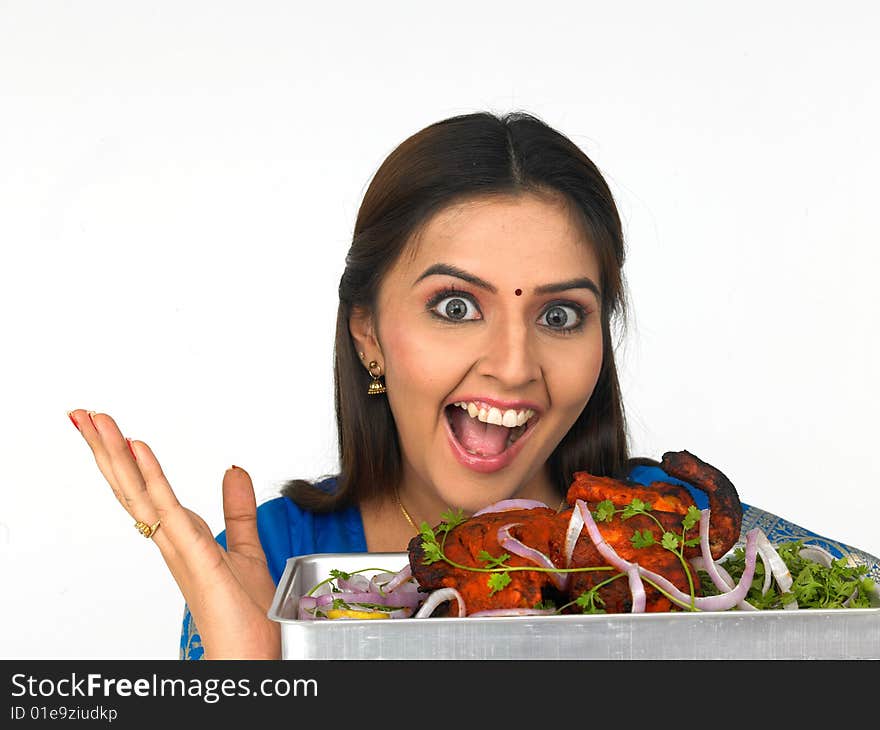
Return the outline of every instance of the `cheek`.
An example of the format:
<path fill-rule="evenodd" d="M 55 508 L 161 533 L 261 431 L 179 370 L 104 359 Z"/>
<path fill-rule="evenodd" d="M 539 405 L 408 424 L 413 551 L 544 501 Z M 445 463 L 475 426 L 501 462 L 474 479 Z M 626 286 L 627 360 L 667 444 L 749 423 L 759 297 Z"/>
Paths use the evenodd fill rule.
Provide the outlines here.
<path fill-rule="evenodd" d="M 553 366 L 550 372 L 545 372 L 548 382 L 548 388 L 553 404 L 573 415 L 572 420 L 577 417 L 590 398 L 597 382 L 602 365 L 602 356 L 601 337 L 597 343 L 585 348 L 576 354 L 569 352 L 552 360 Z M 571 363 L 578 363 L 574 368 Z"/>
<path fill-rule="evenodd" d="M 448 339 L 436 338 L 417 332 L 414 328 L 394 327 L 383 333 L 382 344 L 386 365 L 385 383 L 391 400 L 411 413 L 415 410 L 436 412 L 444 399 L 452 390 L 461 377 L 463 359 L 459 350 L 449 346 Z"/>

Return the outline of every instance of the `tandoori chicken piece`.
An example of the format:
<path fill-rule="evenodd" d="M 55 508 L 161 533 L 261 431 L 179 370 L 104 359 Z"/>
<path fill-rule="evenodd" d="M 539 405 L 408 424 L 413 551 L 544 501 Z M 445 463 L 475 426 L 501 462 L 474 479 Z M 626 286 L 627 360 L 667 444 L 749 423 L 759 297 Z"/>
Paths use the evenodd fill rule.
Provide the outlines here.
<path fill-rule="evenodd" d="M 439 561 L 426 565 L 423 561 L 424 554 L 420 537 L 415 537 L 409 544 L 410 560 L 414 576 L 423 590 L 447 587 L 457 588 L 464 599 L 468 614 L 500 607 L 531 607 L 543 601 L 562 597 L 554 582 L 554 574 L 535 571 L 511 571 L 509 584 L 500 593 L 493 593 L 487 586 L 487 574 L 453 566 L 449 562 Z M 560 533 L 564 534 L 568 518 L 549 508 L 537 507 L 484 514 L 470 518 L 450 531 L 443 542 L 444 553 L 451 563 L 477 568 L 486 567 L 486 562 L 480 558 L 482 551 L 495 558 L 505 553 L 498 539 L 499 530 L 508 525 L 516 525 L 509 529 L 511 536 L 545 554 L 549 553 L 551 540 Z M 534 561 L 512 554 L 506 564 L 513 566 L 534 567 Z M 444 615 L 442 608 L 434 615 Z"/>
<path fill-rule="evenodd" d="M 612 547 L 618 558 L 663 576 L 682 591 L 700 596 L 700 582 L 688 558 L 701 554 L 698 544 L 679 548 L 680 555 L 663 545 L 664 532 L 696 543 L 700 526 L 694 525 L 685 532 L 683 523 L 696 508 L 690 492 L 682 486 L 657 481 L 646 487 L 638 483 L 577 472 L 566 496 L 571 507 L 559 513 L 545 506 L 489 512 L 472 517 L 444 532 L 436 529 L 445 559 L 428 559 L 422 535 L 409 543 L 410 567 L 422 590 L 428 592 L 441 588 L 454 588 L 460 592 L 468 614 L 497 609 L 530 609 L 552 603 L 566 613 L 583 611 L 576 599 L 595 588 L 594 605 L 609 613 L 629 612 L 633 605 L 633 594 L 627 578 L 604 558 L 595 540 L 581 527 L 576 534 L 579 503 L 588 508 L 603 542 Z M 734 486 L 720 471 L 687 452 L 666 452 L 661 463 L 667 473 L 707 492 L 710 510 L 709 541 L 713 557 L 724 555 L 738 540 L 743 512 Z M 644 586 L 644 611 L 667 611 L 676 608 L 666 595 L 648 582 Z M 513 569 L 506 572 L 507 584 L 491 583 L 488 568 L 496 567 L 505 554 L 503 565 Z M 622 511 L 636 499 L 646 506 L 646 510 L 626 515 Z M 451 605 L 434 612 L 441 616 L 455 609 Z"/>

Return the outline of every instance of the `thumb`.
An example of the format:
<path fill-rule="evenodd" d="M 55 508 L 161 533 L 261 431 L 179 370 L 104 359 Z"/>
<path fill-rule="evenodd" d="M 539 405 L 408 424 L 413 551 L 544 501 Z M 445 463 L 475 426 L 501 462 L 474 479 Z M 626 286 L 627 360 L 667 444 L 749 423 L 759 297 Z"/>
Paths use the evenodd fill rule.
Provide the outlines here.
<path fill-rule="evenodd" d="M 226 527 L 227 551 L 243 553 L 249 557 L 266 560 L 258 535 L 256 515 L 256 500 L 252 481 L 248 473 L 240 467 L 232 466 L 224 474 L 222 486 L 224 519 Z"/>

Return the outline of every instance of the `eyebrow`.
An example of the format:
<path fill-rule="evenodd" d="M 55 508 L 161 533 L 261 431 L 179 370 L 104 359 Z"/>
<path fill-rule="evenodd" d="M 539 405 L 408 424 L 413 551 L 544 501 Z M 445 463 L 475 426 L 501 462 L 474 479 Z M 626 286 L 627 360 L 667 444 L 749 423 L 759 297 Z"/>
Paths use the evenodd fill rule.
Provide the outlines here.
<path fill-rule="evenodd" d="M 415 284 L 428 277 L 434 275 L 447 275 L 459 278 L 492 293 L 497 293 L 497 289 L 493 285 L 477 276 L 457 267 L 447 264 L 439 263 L 433 265 L 428 268 L 415 280 Z"/>
<path fill-rule="evenodd" d="M 432 275 L 449 275 L 466 281 L 493 294 L 497 293 L 497 288 L 485 280 L 458 267 L 443 263 L 438 263 L 429 267 L 415 280 L 414 284 Z M 556 283 L 542 285 L 535 288 L 534 293 L 540 295 L 555 293 L 559 293 L 573 289 L 586 289 L 592 292 L 601 302 L 601 296 L 599 288 L 593 280 L 588 277 L 577 277 L 572 279 Z"/>
<path fill-rule="evenodd" d="M 601 295 L 598 286 L 588 277 L 578 277 L 562 282 L 544 285 L 535 288 L 535 293 L 540 295 L 551 293 L 558 293 L 573 289 L 586 289 L 593 292 L 597 299 L 601 301 Z"/>

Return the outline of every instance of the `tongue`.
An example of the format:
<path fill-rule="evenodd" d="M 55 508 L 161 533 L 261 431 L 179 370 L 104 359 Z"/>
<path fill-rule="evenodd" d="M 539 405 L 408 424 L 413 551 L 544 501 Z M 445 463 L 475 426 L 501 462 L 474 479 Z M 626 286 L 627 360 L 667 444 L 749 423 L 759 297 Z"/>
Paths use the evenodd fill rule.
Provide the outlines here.
<path fill-rule="evenodd" d="M 505 450 L 510 432 L 507 427 L 484 423 L 475 418 L 471 418 L 468 413 L 459 407 L 454 407 L 450 416 L 452 428 L 459 442 L 469 451 L 476 454 L 486 456 L 497 455 Z"/>

